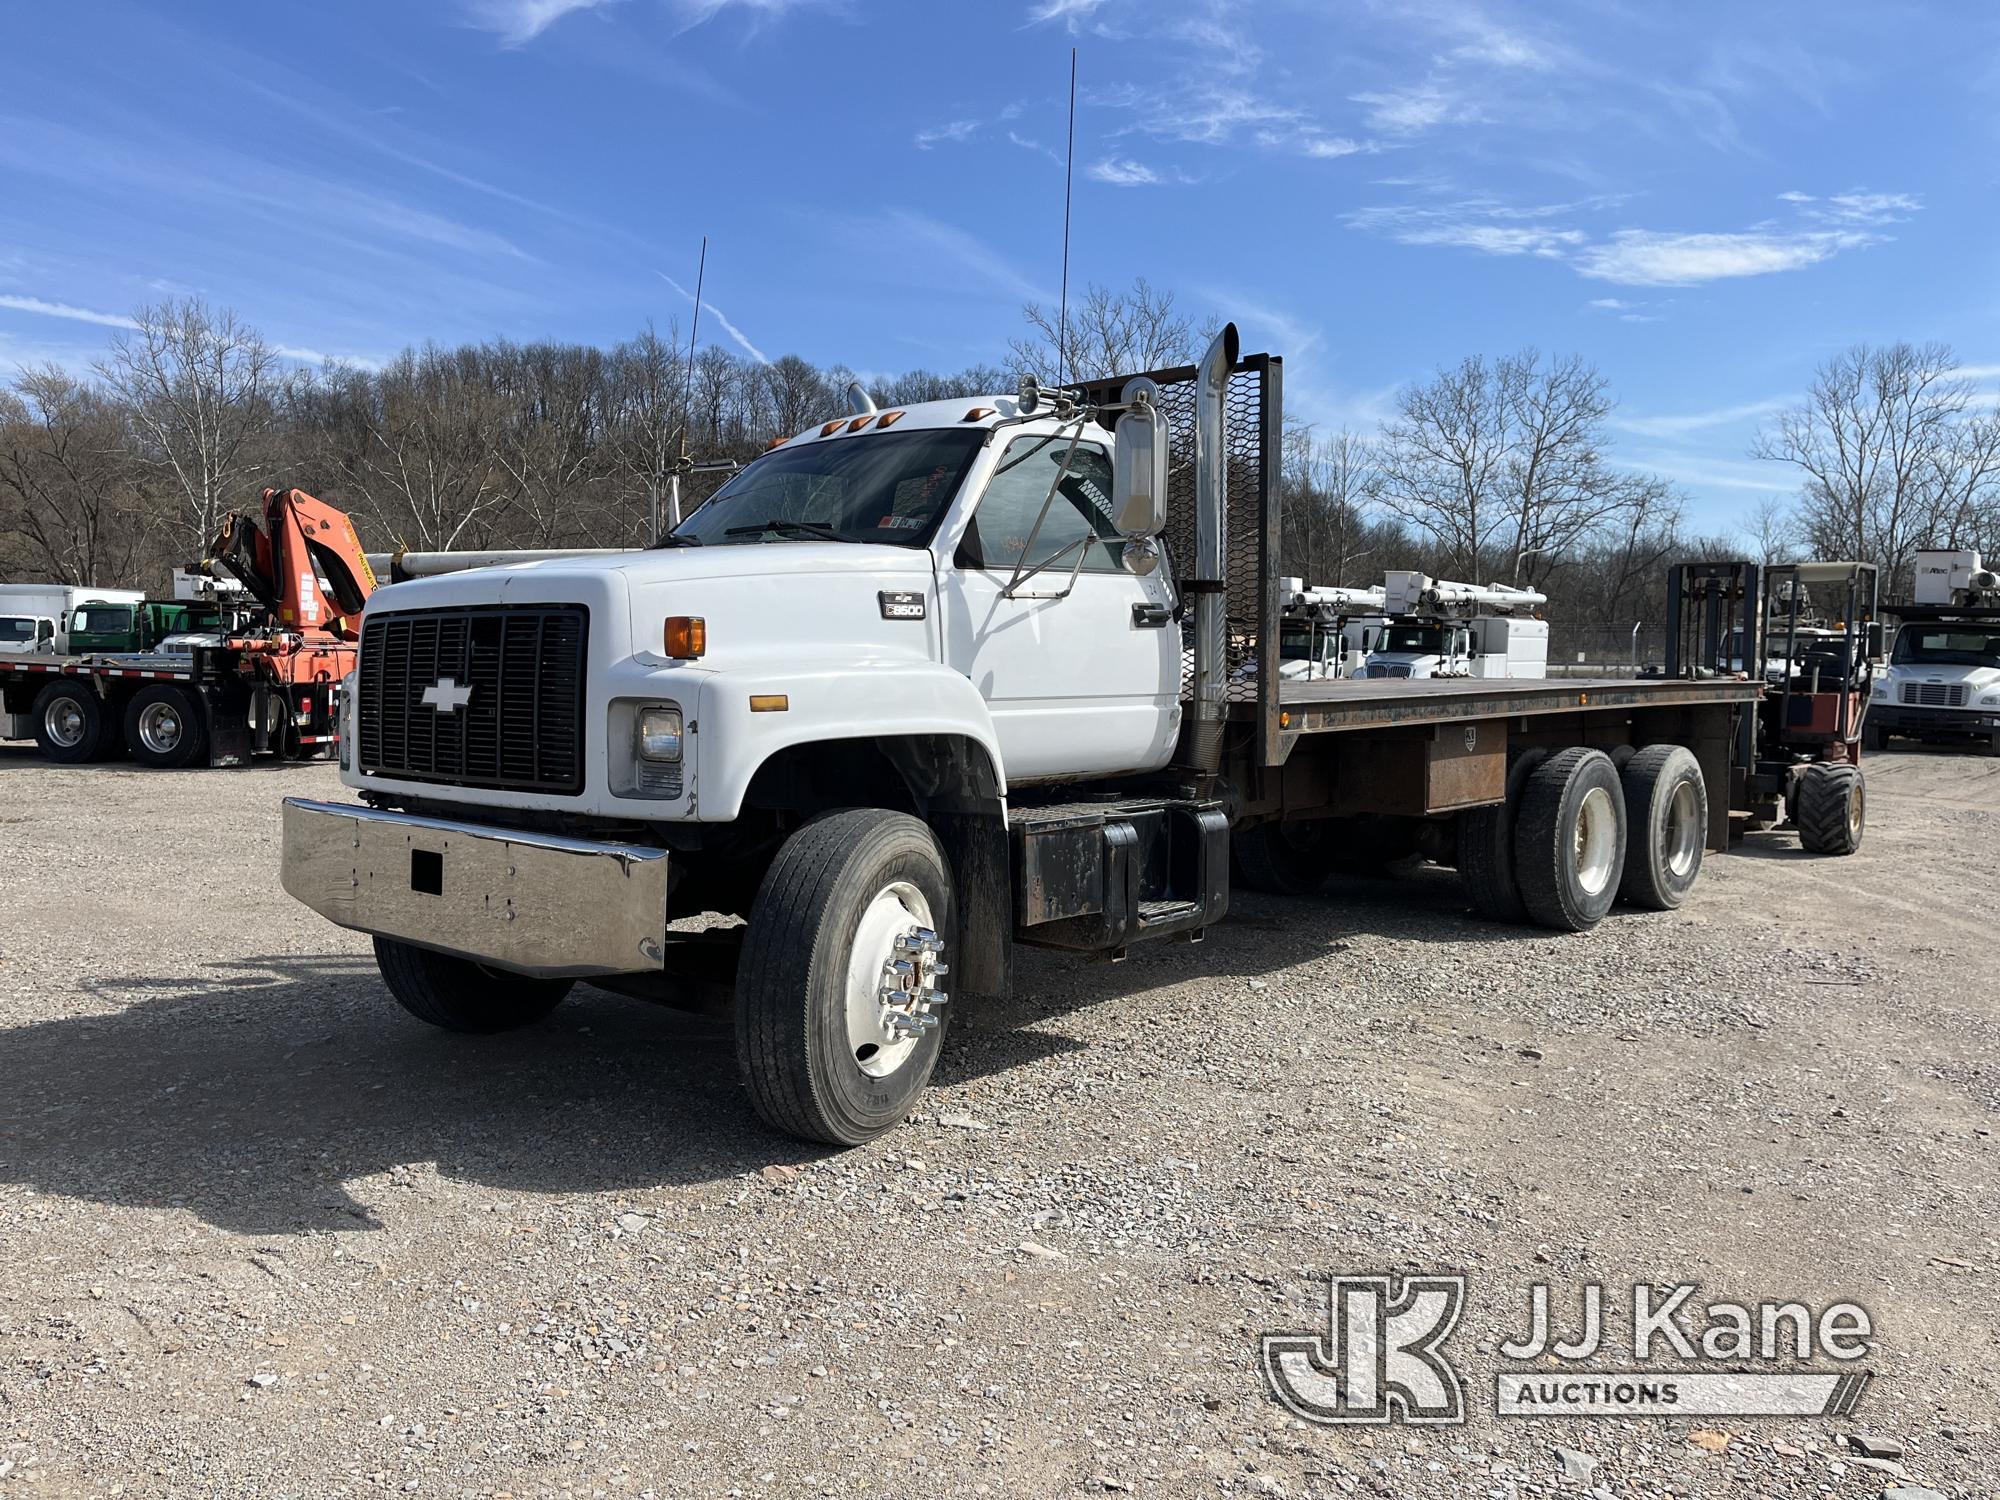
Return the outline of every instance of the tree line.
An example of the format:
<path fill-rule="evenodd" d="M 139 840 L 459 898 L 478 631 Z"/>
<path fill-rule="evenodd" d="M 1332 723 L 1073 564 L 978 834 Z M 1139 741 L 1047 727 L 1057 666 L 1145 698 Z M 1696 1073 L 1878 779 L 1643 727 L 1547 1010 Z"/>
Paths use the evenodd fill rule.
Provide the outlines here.
<path fill-rule="evenodd" d="M 371 550 L 641 544 L 684 459 L 747 462 L 771 440 L 843 411 L 853 371 L 788 355 L 765 363 L 711 344 L 691 351 L 677 324 L 647 326 L 613 348 L 549 341 L 414 346 L 380 367 L 295 364 L 236 315 L 191 298 L 141 309 L 88 370 L 24 368 L 0 394 L 0 577 L 157 587 L 167 566 L 196 559 L 228 510 L 249 505 L 263 484 L 298 485 L 351 512 Z M 1616 659 L 1659 636 L 1666 564 L 1680 557 L 1852 556 L 1880 562 L 1888 592 L 1904 591 L 1916 548 L 2000 543 L 2000 422 L 1947 345 L 1857 346 L 1825 362 L 1804 399 L 1768 424 L 1752 450 L 1800 485 L 1790 502 L 1759 507 L 1735 536 L 1692 534 L 1672 485 L 1614 461 L 1609 383 L 1587 360 L 1526 350 L 1496 358 L 1474 356 L 1405 387 L 1372 433 L 1288 424 L 1280 463 L 1284 572 L 1322 583 L 1365 583 L 1398 566 L 1469 581 L 1518 583 L 1550 593 L 1558 658 Z M 1011 389 L 1021 371 L 1055 382 L 1191 362 L 1209 334 L 1142 279 L 1125 292 L 1090 286 L 1066 313 L 1030 303 L 1002 364 L 862 380 L 884 407 Z M 721 477 L 683 474 L 683 502 L 697 504 Z"/>

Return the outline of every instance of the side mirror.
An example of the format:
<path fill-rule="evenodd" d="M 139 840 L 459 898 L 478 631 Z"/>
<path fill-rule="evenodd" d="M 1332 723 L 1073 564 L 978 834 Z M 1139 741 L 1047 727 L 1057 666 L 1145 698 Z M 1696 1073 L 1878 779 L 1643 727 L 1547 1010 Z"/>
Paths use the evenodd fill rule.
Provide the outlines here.
<path fill-rule="evenodd" d="M 53 640 L 55 633 L 54 621 L 44 618 L 38 621 L 37 628 L 37 641 L 43 641 Z"/>
<path fill-rule="evenodd" d="M 1113 512 L 1118 532 L 1129 538 L 1154 538 L 1165 528 L 1168 466 L 1168 430 L 1164 416 L 1149 399 L 1125 411 L 1114 425 L 1113 482 Z"/>
<path fill-rule="evenodd" d="M 1872 658 L 1879 658 L 1884 654 L 1885 636 L 1883 624 L 1879 620 L 1867 623 L 1865 654 Z"/>

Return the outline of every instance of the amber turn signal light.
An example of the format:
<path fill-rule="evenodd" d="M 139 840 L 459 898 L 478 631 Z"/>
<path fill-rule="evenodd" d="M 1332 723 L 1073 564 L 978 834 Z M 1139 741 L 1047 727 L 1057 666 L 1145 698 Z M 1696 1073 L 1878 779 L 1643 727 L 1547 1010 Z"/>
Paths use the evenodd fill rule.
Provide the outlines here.
<path fill-rule="evenodd" d="M 678 660 L 698 659 L 706 653 L 706 625 L 703 617 L 669 617 L 664 622 L 664 654 L 670 658 Z"/>

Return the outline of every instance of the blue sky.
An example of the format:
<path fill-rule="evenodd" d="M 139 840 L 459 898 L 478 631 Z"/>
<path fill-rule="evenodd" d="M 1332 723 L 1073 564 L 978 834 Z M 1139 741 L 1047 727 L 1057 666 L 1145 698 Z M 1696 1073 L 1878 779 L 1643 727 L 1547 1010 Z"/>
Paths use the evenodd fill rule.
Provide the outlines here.
<path fill-rule="evenodd" d="M 1081 55 L 1072 283 L 1148 277 L 1200 317 L 1236 317 L 1250 345 L 1285 354 L 1293 414 L 1371 428 L 1399 384 L 1471 352 L 1577 351 L 1600 364 L 1619 397 L 1617 456 L 1680 482 L 1699 525 L 1727 527 L 1791 481 L 1744 454 L 1758 421 L 1802 391 L 1817 360 L 1854 340 L 1946 339 L 1987 385 L 2000 379 L 1994 195 L 2000 112 L 2000 10 L 1876 1 L 1500 5 L 1464 0 L 928 0 L 345 0 L 339 5 L 70 3 L 11 7 L 0 65 L 0 368 L 49 357 L 82 366 L 134 305 L 191 292 L 236 308 L 294 356 L 381 360 L 409 342 L 550 336 L 608 343 L 686 312 L 699 239 L 710 235 L 711 332 L 742 350 L 883 371 L 1000 359 L 1026 298 L 1052 298 L 1059 279 L 1064 105 L 1070 45 Z"/>

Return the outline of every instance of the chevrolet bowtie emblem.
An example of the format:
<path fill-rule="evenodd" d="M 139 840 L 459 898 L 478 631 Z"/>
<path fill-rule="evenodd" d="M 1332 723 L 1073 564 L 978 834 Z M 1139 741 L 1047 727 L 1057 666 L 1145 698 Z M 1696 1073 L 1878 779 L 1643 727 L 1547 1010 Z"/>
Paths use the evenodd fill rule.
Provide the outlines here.
<path fill-rule="evenodd" d="M 472 685 L 459 685 L 454 678 L 447 677 L 440 679 L 421 694 L 421 701 L 442 713 L 452 713 L 468 703 L 473 691 Z"/>

